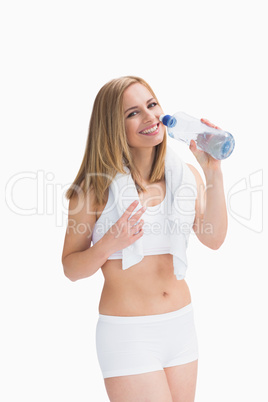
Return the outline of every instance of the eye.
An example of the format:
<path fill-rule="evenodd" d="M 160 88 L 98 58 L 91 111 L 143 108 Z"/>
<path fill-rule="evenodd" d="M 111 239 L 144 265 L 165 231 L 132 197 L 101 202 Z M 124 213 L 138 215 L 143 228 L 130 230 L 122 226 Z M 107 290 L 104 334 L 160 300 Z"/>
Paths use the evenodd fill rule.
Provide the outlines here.
<path fill-rule="evenodd" d="M 133 111 L 135 112 L 131 112 L 127 117 L 128 118 L 135 116 L 137 113 L 137 111 Z"/>
<path fill-rule="evenodd" d="M 149 104 L 148 107 L 149 108 L 157 106 L 157 102 L 153 102 Z"/>

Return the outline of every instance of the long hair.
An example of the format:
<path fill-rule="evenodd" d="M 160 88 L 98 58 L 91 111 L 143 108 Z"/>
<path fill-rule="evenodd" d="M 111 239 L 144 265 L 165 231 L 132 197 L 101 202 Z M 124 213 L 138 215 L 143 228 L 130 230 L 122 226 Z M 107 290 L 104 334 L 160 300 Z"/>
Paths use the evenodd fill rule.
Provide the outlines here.
<path fill-rule="evenodd" d="M 123 100 L 124 91 L 131 85 L 135 83 L 139 83 L 145 86 L 156 100 L 159 103 L 152 89 L 147 82 L 141 78 L 133 76 L 126 76 L 120 78 L 111 80 L 100 89 L 95 99 L 91 116 L 86 146 L 83 159 L 79 170 L 77 176 L 65 195 L 68 200 L 81 191 L 85 193 L 92 190 L 94 195 L 94 201 L 95 207 L 103 205 L 105 201 L 105 193 L 110 184 L 118 172 L 125 174 L 124 165 L 128 167 L 139 192 L 146 190 L 141 184 L 141 177 L 134 163 L 127 141 L 124 119 Z M 149 177 L 149 183 L 154 183 L 164 179 L 164 170 L 167 141 L 165 135 L 162 142 L 156 146 L 154 159 Z"/>

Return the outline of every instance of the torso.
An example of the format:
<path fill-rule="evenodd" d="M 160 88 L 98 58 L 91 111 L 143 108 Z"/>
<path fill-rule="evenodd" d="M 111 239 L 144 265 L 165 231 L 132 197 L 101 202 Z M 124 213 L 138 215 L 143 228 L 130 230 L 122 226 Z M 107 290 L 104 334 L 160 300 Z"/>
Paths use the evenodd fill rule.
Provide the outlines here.
<path fill-rule="evenodd" d="M 122 271 L 122 260 L 107 260 L 101 268 L 105 280 L 99 305 L 99 313 L 107 315 L 128 316 L 135 316 L 160 314 L 177 310 L 185 306 L 191 302 L 190 292 L 185 280 L 177 280 L 174 274 L 173 261 L 173 257 L 170 253 L 169 254 L 155 255 L 145 256 L 140 263 L 126 270 Z M 166 188 L 165 180 L 147 187 L 147 191 L 139 194 L 140 198 L 141 204 L 149 207 L 160 204 L 164 200 Z M 99 218 L 105 206 L 105 204 L 96 211 L 96 217 Z"/>

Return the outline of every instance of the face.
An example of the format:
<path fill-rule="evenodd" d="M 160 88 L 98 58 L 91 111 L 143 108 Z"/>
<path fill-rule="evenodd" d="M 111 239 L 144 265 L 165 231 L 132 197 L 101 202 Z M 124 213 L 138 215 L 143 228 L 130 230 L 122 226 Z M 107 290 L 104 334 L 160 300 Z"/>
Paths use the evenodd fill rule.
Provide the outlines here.
<path fill-rule="evenodd" d="M 129 86 L 125 91 L 123 95 L 123 101 L 125 125 L 127 140 L 130 147 L 150 147 L 155 146 L 162 142 L 165 134 L 165 130 L 163 125 L 159 120 L 160 115 L 164 113 L 156 100 L 146 87 L 139 83 L 136 83 Z"/>

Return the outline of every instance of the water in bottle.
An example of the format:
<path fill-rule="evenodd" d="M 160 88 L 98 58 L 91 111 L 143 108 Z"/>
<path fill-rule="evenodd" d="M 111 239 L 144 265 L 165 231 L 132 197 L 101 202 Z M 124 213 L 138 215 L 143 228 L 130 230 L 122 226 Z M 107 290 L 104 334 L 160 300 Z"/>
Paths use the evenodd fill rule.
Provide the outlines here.
<path fill-rule="evenodd" d="M 160 121 L 167 126 L 167 130 L 170 137 L 186 142 L 189 146 L 191 139 L 195 140 L 198 149 L 202 150 L 208 153 L 213 157 L 218 160 L 224 159 L 230 156 L 234 148 L 235 144 L 233 136 L 229 133 L 220 129 L 213 128 L 203 123 L 198 119 L 190 116 L 182 112 L 176 112 L 173 116 L 167 115 L 160 115 Z"/>

